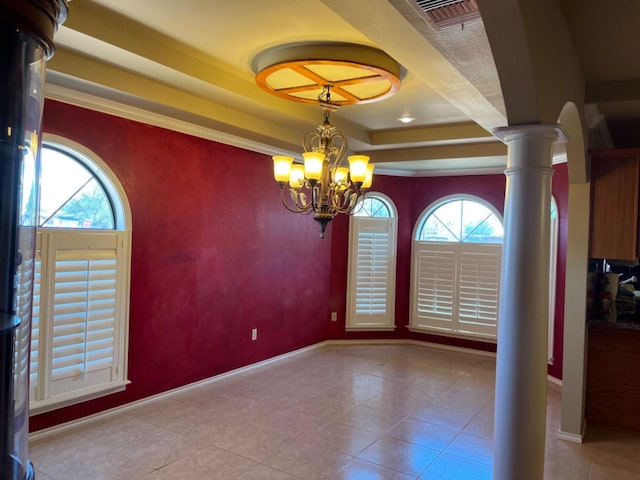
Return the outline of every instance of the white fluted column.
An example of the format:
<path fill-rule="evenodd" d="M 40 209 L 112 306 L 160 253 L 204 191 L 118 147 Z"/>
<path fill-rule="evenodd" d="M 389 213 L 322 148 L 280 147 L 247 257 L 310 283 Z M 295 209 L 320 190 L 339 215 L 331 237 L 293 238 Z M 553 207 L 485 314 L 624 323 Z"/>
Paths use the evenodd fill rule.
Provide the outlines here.
<path fill-rule="evenodd" d="M 557 125 L 524 125 L 498 129 L 493 133 L 508 145 L 508 154 L 504 220 L 505 233 L 503 247 L 498 332 L 494 434 L 494 480 L 543 480 L 544 467 L 546 408 L 547 344 L 551 183 L 553 145 L 561 136 L 561 131 Z"/>

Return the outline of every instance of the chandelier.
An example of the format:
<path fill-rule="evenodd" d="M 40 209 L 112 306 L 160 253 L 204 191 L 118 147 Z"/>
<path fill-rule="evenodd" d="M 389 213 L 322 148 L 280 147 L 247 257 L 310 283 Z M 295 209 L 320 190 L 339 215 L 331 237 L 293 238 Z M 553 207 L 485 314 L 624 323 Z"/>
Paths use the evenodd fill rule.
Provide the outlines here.
<path fill-rule="evenodd" d="M 303 164 L 294 163 L 293 156 L 273 156 L 275 181 L 280 185 L 282 203 L 290 212 L 307 214 L 313 212 L 313 217 L 321 226 L 320 238 L 325 238 L 326 225 L 338 214 L 348 214 L 352 212 L 359 198 L 371 187 L 374 165 L 369 163 L 369 157 L 365 155 L 353 155 L 346 157 L 348 146 L 346 138 L 329 121 L 330 113 L 338 107 L 331 103 L 330 85 L 325 85 L 317 100 L 324 111 L 324 120 L 314 131 L 307 132 L 303 141 Z"/>

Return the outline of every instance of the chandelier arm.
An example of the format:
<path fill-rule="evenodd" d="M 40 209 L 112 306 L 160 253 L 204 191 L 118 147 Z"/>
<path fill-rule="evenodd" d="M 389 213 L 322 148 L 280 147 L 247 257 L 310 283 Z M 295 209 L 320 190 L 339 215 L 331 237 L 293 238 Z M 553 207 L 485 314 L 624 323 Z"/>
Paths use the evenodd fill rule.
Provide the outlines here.
<path fill-rule="evenodd" d="M 359 200 L 364 199 L 367 192 L 367 189 L 354 188 L 354 186 L 351 186 L 341 195 L 342 201 L 338 203 L 339 202 L 333 202 L 336 209 L 340 213 L 344 213 L 351 214 L 355 208 Z"/>
<path fill-rule="evenodd" d="M 333 207 L 333 209 L 336 213 L 337 214 L 349 214 L 353 211 L 353 207 L 349 208 L 343 208 Z"/>
<path fill-rule="evenodd" d="M 308 131 L 305 135 L 303 139 L 303 150 L 306 152 L 321 151 L 320 146 L 320 136 L 318 132 L 312 131 Z M 314 141 L 317 140 L 318 147 L 314 147 Z"/>
<path fill-rule="evenodd" d="M 312 206 L 311 202 L 307 204 L 300 205 L 296 200 L 295 204 L 295 208 L 291 207 L 285 199 L 284 188 L 281 188 L 281 199 L 282 203 L 287 210 L 294 213 L 308 213 L 312 210 Z"/>
<path fill-rule="evenodd" d="M 330 142 L 332 146 L 336 149 L 335 153 L 335 157 L 332 164 L 332 170 L 343 165 L 346 157 L 346 153 L 348 149 L 348 144 L 347 140 L 341 132 L 336 131 L 331 134 L 330 138 Z M 334 141 L 334 137 L 340 139 L 340 143 L 339 148 Z"/>

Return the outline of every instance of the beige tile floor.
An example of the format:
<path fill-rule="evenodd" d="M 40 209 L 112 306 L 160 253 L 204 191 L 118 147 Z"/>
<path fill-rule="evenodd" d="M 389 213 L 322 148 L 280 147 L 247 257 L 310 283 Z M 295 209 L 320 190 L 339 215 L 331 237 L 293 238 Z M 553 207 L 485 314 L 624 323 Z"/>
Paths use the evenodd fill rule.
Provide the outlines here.
<path fill-rule="evenodd" d="M 332 480 L 491 479 L 493 406 L 495 362 L 492 358 L 413 345 L 345 345 L 324 347 L 131 409 L 50 437 L 32 441 L 30 455 L 37 471 L 37 480 L 179 479 L 264 480 L 328 479 Z M 613 480 L 640 479 L 640 434 L 607 428 L 591 429 L 583 445 L 557 439 L 560 407 L 560 388 L 549 383 L 545 480 Z"/>

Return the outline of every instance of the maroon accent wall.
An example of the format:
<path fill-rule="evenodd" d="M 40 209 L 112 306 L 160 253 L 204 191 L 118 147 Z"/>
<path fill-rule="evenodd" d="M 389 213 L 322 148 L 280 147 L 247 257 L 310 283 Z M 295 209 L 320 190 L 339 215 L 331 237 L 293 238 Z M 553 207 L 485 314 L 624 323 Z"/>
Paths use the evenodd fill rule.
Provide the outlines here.
<path fill-rule="evenodd" d="M 555 172 L 552 178 L 553 192 L 558 208 L 559 223 L 558 240 L 557 260 L 556 293 L 553 354 L 554 360 L 554 364 L 548 367 L 548 373 L 555 378 L 562 379 L 563 351 L 564 317 L 567 242 L 568 228 L 568 199 L 569 189 L 568 166 L 566 162 L 555 166 Z"/>
<path fill-rule="evenodd" d="M 32 417 L 31 428 L 37 430 L 117 406 L 322 341 L 327 339 L 331 229 L 321 241 L 319 227 L 312 219 L 287 212 L 280 204 L 278 186 L 272 179 L 272 161 L 268 156 L 53 101 L 46 101 L 43 131 L 65 137 L 89 148 L 107 163 L 123 185 L 129 200 L 133 219 L 129 351 L 129 378 L 132 382 L 124 392 Z M 252 328 L 258 328 L 258 341 L 250 341 Z"/>
<path fill-rule="evenodd" d="M 408 178 L 376 175 L 374 189 L 392 198 L 399 213 L 396 294 L 396 332 L 344 332 L 346 303 L 348 217 L 340 216 L 328 225 L 326 240 L 319 239 L 319 226 L 311 218 L 289 213 L 280 204 L 278 188 L 272 177 L 272 162 L 268 156 L 53 101 L 45 102 L 43 131 L 66 137 L 92 150 L 109 165 L 124 187 L 130 203 L 133 222 L 129 348 L 129 387 L 123 392 L 31 417 L 30 424 L 34 431 L 105 410 L 328 339 L 375 338 L 407 338 L 494 351 L 493 344 L 408 332 L 411 240 L 415 222 L 426 207 L 443 196 L 463 193 L 482 197 L 502 213 L 504 201 L 505 175 Z M 568 182 L 566 165 L 559 165 L 553 178 L 553 191 L 558 204 L 560 219 L 556 312 L 555 363 L 548 371 L 557 378 L 561 377 L 564 286 L 566 249 Z M 258 341 L 250 341 L 251 328 L 259 328 Z M 331 310 L 338 312 L 338 322 L 329 322 Z"/>

